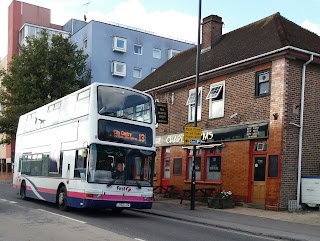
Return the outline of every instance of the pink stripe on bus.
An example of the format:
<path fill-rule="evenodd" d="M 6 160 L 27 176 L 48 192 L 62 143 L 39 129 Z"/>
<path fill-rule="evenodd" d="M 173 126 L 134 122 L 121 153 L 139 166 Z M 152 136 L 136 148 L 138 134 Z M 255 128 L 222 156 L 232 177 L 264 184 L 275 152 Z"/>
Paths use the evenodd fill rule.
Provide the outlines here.
<path fill-rule="evenodd" d="M 118 201 L 137 202 L 148 202 L 150 201 L 144 200 L 144 198 L 140 196 L 131 196 L 113 195 L 102 195 L 99 197 L 88 197 L 87 198 L 86 193 L 74 192 L 70 192 L 69 190 L 68 195 L 68 197 L 80 198 L 85 199 L 101 200 L 108 201 Z"/>
<path fill-rule="evenodd" d="M 37 188 L 39 192 L 51 194 L 55 194 L 58 192 L 54 189 L 52 189 L 37 187 L 39 188 Z"/>

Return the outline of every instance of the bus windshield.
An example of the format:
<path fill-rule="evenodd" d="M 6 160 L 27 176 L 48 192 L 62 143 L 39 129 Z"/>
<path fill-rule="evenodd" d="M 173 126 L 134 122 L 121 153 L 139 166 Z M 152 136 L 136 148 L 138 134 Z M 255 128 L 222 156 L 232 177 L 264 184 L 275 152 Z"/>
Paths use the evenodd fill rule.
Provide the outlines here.
<path fill-rule="evenodd" d="M 123 185 L 131 185 L 140 187 L 143 186 L 151 186 L 153 179 L 153 169 L 155 153 L 151 151 L 146 151 L 129 148 L 111 146 L 96 144 L 92 144 L 90 148 L 88 182 L 95 183 L 99 183 Z"/>
<path fill-rule="evenodd" d="M 131 90 L 124 89 L 107 86 L 98 86 L 98 113 L 102 115 L 132 120 L 137 121 L 148 123 L 152 123 L 152 119 L 151 100 L 149 97 Z"/>

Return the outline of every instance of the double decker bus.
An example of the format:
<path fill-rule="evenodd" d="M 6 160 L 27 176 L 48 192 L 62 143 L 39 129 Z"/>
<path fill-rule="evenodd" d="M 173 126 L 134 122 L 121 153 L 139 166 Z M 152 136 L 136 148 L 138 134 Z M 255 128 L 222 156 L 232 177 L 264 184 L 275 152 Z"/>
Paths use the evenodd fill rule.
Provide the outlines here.
<path fill-rule="evenodd" d="M 15 162 L 13 180 L 13 186 L 22 199 L 32 198 L 57 203 L 60 210 L 65 210 L 69 207 L 84 208 L 109 208 L 116 212 L 120 212 L 126 208 L 148 209 L 152 208 L 154 163 L 155 157 L 155 110 L 153 98 L 148 94 L 129 88 L 99 83 L 94 83 L 84 88 L 23 115 L 19 119 L 16 137 Z"/>

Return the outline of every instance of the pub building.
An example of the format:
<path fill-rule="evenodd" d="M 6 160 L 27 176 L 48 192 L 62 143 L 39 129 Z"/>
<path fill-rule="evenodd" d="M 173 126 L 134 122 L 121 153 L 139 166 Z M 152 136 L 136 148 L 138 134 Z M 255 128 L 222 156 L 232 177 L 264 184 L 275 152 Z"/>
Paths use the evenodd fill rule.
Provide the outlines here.
<path fill-rule="evenodd" d="M 285 18 L 279 12 L 267 17 L 222 35 L 222 18 L 212 14 L 202 20 L 202 35 L 198 97 L 198 103 L 195 103 L 196 51 L 196 46 L 176 55 L 136 85 L 134 88 L 147 92 L 168 111 L 167 121 L 158 122 L 156 143 L 157 149 L 154 185 L 173 186 L 176 194 L 181 195 L 183 189 L 190 189 L 193 147 L 184 145 L 184 126 L 193 126 L 195 115 L 195 105 L 198 105 L 197 122 L 202 131 L 200 144 L 196 146 L 195 162 L 196 178 L 196 188 L 214 187 L 220 190 L 231 191 L 237 204 L 250 204 L 270 210 L 284 210 L 292 206 L 298 207 L 301 202 L 301 181 L 303 176 L 320 176 L 320 167 L 319 163 L 320 149 L 317 141 L 320 137 L 320 94 L 318 90 L 320 86 L 320 37 Z"/>

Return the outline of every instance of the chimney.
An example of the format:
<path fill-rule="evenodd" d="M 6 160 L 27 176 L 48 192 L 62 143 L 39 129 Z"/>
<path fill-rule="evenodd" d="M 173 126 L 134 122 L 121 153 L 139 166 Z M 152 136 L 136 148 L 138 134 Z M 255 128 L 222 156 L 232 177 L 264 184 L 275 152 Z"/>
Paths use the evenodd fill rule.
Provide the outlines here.
<path fill-rule="evenodd" d="M 218 41 L 222 35 L 222 27 L 223 25 L 222 18 L 216 15 L 211 15 L 203 19 L 202 28 L 202 41 L 201 50 L 203 51 L 210 50 Z"/>

